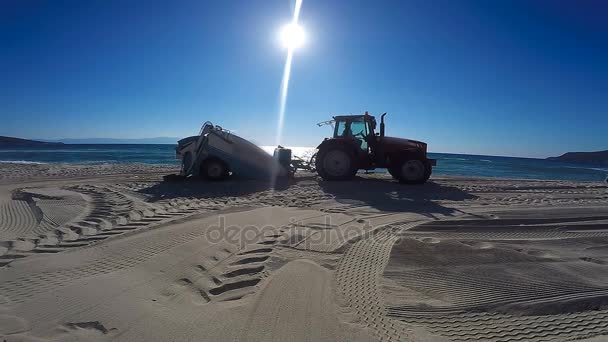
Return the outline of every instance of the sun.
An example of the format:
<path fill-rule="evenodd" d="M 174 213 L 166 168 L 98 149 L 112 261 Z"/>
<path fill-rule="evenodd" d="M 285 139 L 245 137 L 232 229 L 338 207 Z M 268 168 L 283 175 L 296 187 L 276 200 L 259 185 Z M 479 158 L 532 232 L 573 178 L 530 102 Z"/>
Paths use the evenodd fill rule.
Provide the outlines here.
<path fill-rule="evenodd" d="M 291 23 L 283 26 L 280 32 L 280 38 L 282 45 L 286 48 L 291 50 L 296 49 L 301 47 L 305 44 L 306 36 L 304 30 L 301 26 L 296 23 Z"/>

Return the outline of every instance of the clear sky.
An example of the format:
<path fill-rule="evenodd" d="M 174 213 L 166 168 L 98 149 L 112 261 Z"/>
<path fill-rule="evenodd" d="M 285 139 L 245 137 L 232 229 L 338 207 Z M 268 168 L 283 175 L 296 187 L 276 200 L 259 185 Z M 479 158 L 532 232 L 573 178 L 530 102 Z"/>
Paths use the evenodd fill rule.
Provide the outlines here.
<path fill-rule="evenodd" d="M 608 149 L 608 1 L 598 0 L 485 0 L 347 1 L 303 0 L 300 21 L 307 33 L 307 46 L 295 52 L 288 98 L 283 141 L 286 146 L 314 146 L 331 133 L 327 127 L 318 128 L 315 124 L 337 114 L 387 112 L 387 134 L 427 141 L 430 151 L 543 157 L 568 151 Z M 294 0 L 236 0 L 138 1 L 80 0 L 68 1 L 0 0 L 0 134 L 27 138 L 142 137 L 172 136 L 181 137 L 195 134 L 203 121 L 210 120 L 267 146 L 274 142 L 285 51 L 278 42 L 278 29 L 291 20 Z"/>

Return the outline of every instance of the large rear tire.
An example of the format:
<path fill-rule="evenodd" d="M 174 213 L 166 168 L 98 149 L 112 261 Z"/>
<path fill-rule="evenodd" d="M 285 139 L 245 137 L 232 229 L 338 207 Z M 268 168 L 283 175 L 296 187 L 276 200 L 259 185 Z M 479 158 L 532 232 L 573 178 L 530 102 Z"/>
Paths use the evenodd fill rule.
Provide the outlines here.
<path fill-rule="evenodd" d="M 212 159 L 205 160 L 201 166 L 200 174 L 202 178 L 213 181 L 219 181 L 224 179 L 229 176 L 229 172 L 227 166 L 224 162 L 218 159 L 214 158 Z"/>
<path fill-rule="evenodd" d="M 357 168 L 355 164 L 355 159 L 353 153 L 343 146 L 336 145 L 334 146 L 329 146 L 320 150 L 316 156 L 315 165 L 317 173 L 325 180 L 330 181 L 352 179 L 357 172 Z"/>
<path fill-rule="evenodd" d="M 410 160 L 406 160 L 401 163 L 399 167 L 396 171 L 398 171 L 398 178 L 399 182 L 407 184 L 420 184 L 424 183 L 429 179 L 432 172 L 432 166 L 428 163 L 422 160 L 416 159 L 412 159 Z"/>

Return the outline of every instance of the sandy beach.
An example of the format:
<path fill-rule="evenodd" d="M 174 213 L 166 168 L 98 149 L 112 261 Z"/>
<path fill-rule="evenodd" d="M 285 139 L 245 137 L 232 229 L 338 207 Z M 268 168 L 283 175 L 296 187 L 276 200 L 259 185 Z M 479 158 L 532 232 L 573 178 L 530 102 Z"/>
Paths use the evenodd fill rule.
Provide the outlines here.
<path fill-rule="evenodd" d="M 598 341 L 608 340 L 608 187 L 603 183 L 433 176 L 426 185 L 405 186 L 384 175 L 361 175 L 351 182 L 323 182 L 314 174 L 298 173 L 295 179 L 271 187 L 265 182 L 240 180 L 163 182 L 162 176 L 177 171 L 174 167 L 137 164 L 107 165 L 0 164 L 0 336 L 3 341 L 508 341 L 561 341 L 579 339 Z"/>

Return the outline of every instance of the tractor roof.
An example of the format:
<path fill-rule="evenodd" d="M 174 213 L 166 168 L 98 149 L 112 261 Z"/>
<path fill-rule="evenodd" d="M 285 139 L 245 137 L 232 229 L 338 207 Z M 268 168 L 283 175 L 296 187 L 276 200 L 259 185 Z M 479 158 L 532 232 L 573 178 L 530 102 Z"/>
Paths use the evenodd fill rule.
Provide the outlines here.
<path fill-rule="evenodd" d="M 363 119 L 366 117 L 373 119 L 374 119 L 374 116 L 370 115 L 340 115 L 338 116 L 333 116 L 334 120 L 342 120 L 351 119 L 349 120 L 356 119 Z"/>

